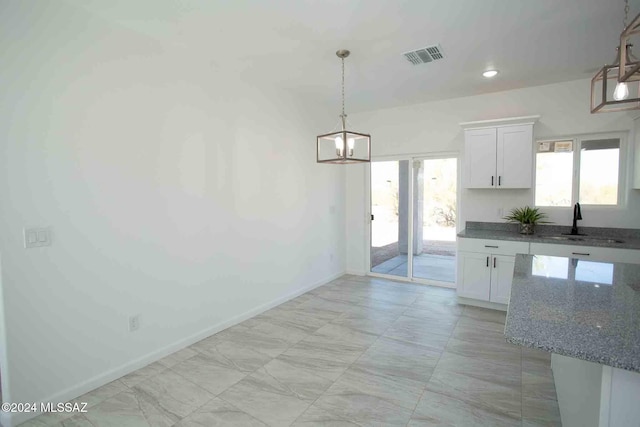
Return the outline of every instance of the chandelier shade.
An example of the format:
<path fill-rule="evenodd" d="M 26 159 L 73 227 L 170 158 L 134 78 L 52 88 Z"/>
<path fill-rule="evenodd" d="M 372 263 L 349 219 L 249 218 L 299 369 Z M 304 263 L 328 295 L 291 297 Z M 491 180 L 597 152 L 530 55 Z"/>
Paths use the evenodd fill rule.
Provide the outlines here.
<path fill-rule="evenodd" d="M 591 80 L 591 96 L 590 109 L 591 113 L 624 111 L 640 109 L 640 61 L 632 55 L 632 46 L 630 42 L 631 36 L 640 33 L 640 14 L 627 26 L 629 7 L 628 0 L 625 1 L 624 29 L 620 36 L 620 44 L 617 48 L 616 58 L 612 65 L 604 65 Z"/>
<path fill-rule="evenodd" d="M 371 135 L 347 130 L 346 127 L 346 116 L 344 106 L 344 60 L 351 53 L 347 50 L 340 50 L 335 53 L 342 61 L 342 101 L 341 130 L 328 133 L 317 136 L 317 163 L 324 163 L 342 164 L 363 163 L 370 162 L 371 149 Z"/>
<path fill-rule="evenodd" d="M 627 81 L 619 81 L 619 77 L 622 69 L 618 58 L 613 65 L 606 65 L 600 69 L 592 79 L 591 84 L 591 113 L 610 112 L 640 109 L 640 80 L 634 79 L 630 79 Z M 637 61 L 632 61 L 631 51 L 631 45 L 626 50 L 629 59 L 626 68 L 631 69 Z"/>
<path fill-rule="evenodd" d="M 351 131 L 344 130 L 317 136 L 317 163 L 347 164 L 352 163 L 370 162 L 370 135 L 360 133 Z"/>
<path fill-rule="evenodd" d="M 640 61 L 633 57 L 631 51 L 632 45 L 630 41 L 631 36 L 640 33 L 640 14 L 638 14 L 630 24 L 625 27 L 620 37 L 619 57 L 618 80 L 620 82 L 625 82 L 640 81 Z"/>

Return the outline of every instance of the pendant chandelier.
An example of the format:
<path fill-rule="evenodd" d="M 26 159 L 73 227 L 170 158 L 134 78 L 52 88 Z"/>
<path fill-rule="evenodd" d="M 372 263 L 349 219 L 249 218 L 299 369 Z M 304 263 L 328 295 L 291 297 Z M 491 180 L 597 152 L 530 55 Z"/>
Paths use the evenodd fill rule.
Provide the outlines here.
<path fill-rule="evenodd" d="M 317 163 L 324 163 L 344 164 L 370 162 L 370 135 L 346 130 L 345 98 L 344 83 L 344 61 L 351 53 L 347 50 L 340 50 L 335 53 L 342 62 L 342 114 L 339 116 L 341 120 L 341 130 L 317 136 Z"/>
<path fill-rule="evenodd" d="M 632 55 L 632 46 L 630 42 L 630 37 L 635 34 L 640 33 L 640 14 L 627 26 L 629 7 L 628 0 L 625 0 L 624 30 L 622 31 L 615 61 L 612 65 L 606 65 L 598 71 L 591 81 L 591 113 L 633 110 L 640 109 L 640 61 Z"/>

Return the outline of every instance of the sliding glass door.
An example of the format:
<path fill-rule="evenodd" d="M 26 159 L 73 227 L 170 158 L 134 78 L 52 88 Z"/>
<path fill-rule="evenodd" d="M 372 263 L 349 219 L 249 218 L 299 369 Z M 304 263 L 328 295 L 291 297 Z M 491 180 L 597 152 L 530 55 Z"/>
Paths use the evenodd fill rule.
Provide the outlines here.
<path fill-rule="evenodd" d="M 414 183 L 418 187 L 414 193 L 413 208 L 415 221 L 414 232 L 417 247 L 414 252 L 412 277 L 448 283 L 455 283 L 455 271 L 457 199 L 457 158 L 438 158 L 419 160 L 415 161 L 414 172 L 415 176 Z"/>
<path fill-rule="evenodd" d="M 375 162 L 371 162 L 371 223 L 370 272 L 376 275 L 403 277 L 413 280 L 451 285 L 455 284 L 455 248 L 457 205 L 457 157 L 448 156 L 436 158 L 411 158 L 400 160 Z"/>
<path fill-rule="evenodd" d="M 401 212 L 401 206 L 405 205 L 403 211 L 406 210 L 406 204 L 401 202 L 400 171 L 406 169 L 405 161 L 371 162 L 371 240 L 370 255 L 372 272 L 395 276 L 408 277 L 407 261 L 407 220 L 405 212 Z"/>

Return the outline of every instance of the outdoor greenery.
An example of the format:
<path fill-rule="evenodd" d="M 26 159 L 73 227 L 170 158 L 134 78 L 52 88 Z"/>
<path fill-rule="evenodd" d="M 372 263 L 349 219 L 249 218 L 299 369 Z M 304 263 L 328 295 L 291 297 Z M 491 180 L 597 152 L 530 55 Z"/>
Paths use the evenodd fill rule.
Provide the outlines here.
<path fill-rule="evenodd" d="M 548 216 L 541 212 L 540 212 L 538 208 L 533 208 L 526 206 L 522 208 L 515 208 L 511 210 L 508 216 L 503 218 L 509 222 L 525 224 L 533 224 L 531 225 L 546 223 L 550 223 L 543 220 Z"/>
<path fill-rule="evenodd" d="M 444 208 L 438 207 L 433 209 L 433 213 L 436 218 L 436 224 L 446 227 L 455 227 L 456 223 L 456 210 L 454 204 L 447 204 Z"/>
<path fill-rule="evenodd" d="M 457 160 L 449 158 L 447 159 L 429 159 L 424 161 L 424 176 L 423 180 L 424 184 L 424 188 L 423 197 L 425 214 L 423 219 L 425 227 L 436 226 L 454 228 L 456 224 L 456 193 Z"/>

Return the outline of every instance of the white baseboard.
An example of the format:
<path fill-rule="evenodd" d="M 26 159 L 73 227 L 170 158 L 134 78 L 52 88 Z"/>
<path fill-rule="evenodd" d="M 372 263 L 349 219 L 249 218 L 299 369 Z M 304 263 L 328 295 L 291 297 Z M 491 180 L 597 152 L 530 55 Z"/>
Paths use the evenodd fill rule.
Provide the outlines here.
<path fill-rule="evenodd" d="M 244 313 L 205 329 L 178 341 L 118 367 L 54 394 L 40 401 L 45 402 L 67 402 L 154 362 L 210 336 L 262 313 L 340 277 L 344 275 L 344 271 L 327 277 L 274 300 L 256 307 Z M 41 413 L 12 413 L 0 412 L 0 427 L 13 427 L 39 415 Z"/>
<path fill-rule="evenodd" d="M 346 270 L 345 274 L 361 276 L 365 276 L 366 274 L 367 273 L 363 270 Z"/>
<path fill-rule="evenodd" d="M 508 305 L 499 303 L 496 303 L 469 298 L 463 297 L 458 296 L 457 298 L 459 304 L 474 306 L 484 308 L 497 310 L 502 311 L 507 311 Z"/>

